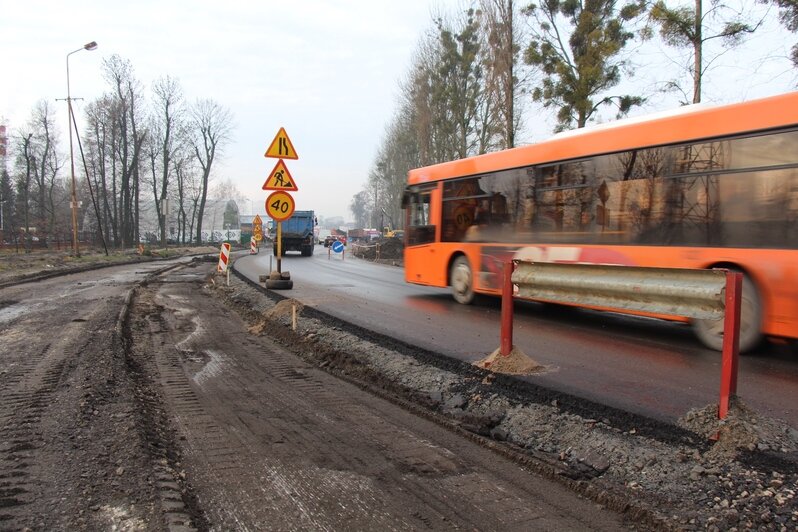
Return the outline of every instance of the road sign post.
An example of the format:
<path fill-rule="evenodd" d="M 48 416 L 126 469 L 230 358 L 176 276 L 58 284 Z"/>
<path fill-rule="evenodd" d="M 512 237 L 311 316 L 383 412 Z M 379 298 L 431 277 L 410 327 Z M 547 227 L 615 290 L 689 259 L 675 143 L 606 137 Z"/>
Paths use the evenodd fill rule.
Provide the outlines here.
<path fill-rule="evenodd" d="M 263 156 L 279 159 L 277 163 L 263 184 L 262 189 L 273 191 L 266 200 L 266 211 L 277 223 L 277 238 L 275 252 L 277 259 L 277 274 L 275 279 L 271 276 L 267 283 L 267 288 L 292 288 L 293 283 L 287 276 L 283 279 L 281 267 L 281 257 L 283 253 L 282 242 L 282 221 L 289 219 L 293 213 L 295 206 L 293 198 L 288 192 L 298 190 L 296 183 L 282 159 L 298 159 L 298 156 L 284 128 L 281 127 Z"/>
<path fill-rule="evenodd" d="M 280 273 L 282 272 L 281 267 L 281 256 L 283 252 L 282 249 L 282 238 L 281 240 L 282 232 L 282 222 L 277 222 L 277 253 L 276 257 L 277 267 L 277 272 Z"/>
<path fill-rule="evenodd" d="M 334 241 L 328 248 L 328 261 L 331 257 L 331 251 L 337 253 L 342 253 L 342 260 L 345 260 L 345 248 L 344 243 L 339 240 Z"/>
<path fill-rule="evenodd" d="M 276 250 L 277 260 L 277 271 L 281 273 L 281 255 L 283 254 L 282 241 L 282 221 L 290 218 L 294 211 L 295 207 L 293 197 L 287 192 L 282 190 L 278 190 L 269 195 L 265 204 L 267 212 L 277 223 L 277 246 Z"/>

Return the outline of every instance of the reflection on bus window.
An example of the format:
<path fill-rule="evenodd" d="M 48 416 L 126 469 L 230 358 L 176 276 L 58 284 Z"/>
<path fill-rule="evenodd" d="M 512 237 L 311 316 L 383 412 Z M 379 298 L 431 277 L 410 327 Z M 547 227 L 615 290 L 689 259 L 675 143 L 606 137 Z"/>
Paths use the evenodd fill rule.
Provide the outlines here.
<path fill-rule="evenodd" d="M 756 247 L 798 247 L 798 192 L 795 188 L 797 169 L 786 165 L 790 157 L 779 148 L 798 141 L 795 131 L 775 134 L 665 147 L 639 149 L 574 161 L 515 169 L 449 181 L 444 184 L 442 241 L 524 242 L 633 244 Z"/>

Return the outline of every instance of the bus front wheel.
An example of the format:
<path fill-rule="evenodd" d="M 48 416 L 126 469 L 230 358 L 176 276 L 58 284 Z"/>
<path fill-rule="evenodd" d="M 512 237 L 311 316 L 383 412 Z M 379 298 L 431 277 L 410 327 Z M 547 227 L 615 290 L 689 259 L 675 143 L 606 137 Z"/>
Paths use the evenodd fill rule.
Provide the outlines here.
<path fill-rule="evenodd" d="M 743 353 L 756 347 L 762 340 L 761 326 L 762 322 L 762 304 L 756 287 L 748 276 L 744 275 L 743 279 L 739 339 L 739 351 Z M 704 345 L 718 351 L 722 350 L 723 340 L 724 320 L 722 318 L 717 320 L 693 320 L 692 324 L 695 333 Z"/>
<path fill-rule="evenodd" d="M 472 271 L 468 259 L 464 256 L 459 256 L 452 264 L 450 272 L 450 283 L 454 299 L 459 303 L 464 304 L 470 304 L 474 301 L 475 297 Z"/>

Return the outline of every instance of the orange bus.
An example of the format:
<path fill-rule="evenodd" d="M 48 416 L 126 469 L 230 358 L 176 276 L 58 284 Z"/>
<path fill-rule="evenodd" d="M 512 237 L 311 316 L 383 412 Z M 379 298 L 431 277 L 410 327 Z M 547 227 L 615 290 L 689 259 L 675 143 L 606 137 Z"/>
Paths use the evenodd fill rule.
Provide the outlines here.
<path fill-rule="evenodd" d="M 729 268 L 744 272 L 740 348 L 749 351 L 764 337 L 798 339 L 798 92 L 731 105 L 717 106 L 694 105 L 667 112 L 561 133 L 539 143 L 411 170 L 402 204 L 406 211 L 405 280 L 410 283 L 451 288 L 455 300 L 468 305 L 476 293 L 500 294 L 502 263 L 511 258 L 539 261 L 687 268 Z M 699 339 L 712 349 L 722 348 L 722 322 L 696 319 L 692 325 Z"/>

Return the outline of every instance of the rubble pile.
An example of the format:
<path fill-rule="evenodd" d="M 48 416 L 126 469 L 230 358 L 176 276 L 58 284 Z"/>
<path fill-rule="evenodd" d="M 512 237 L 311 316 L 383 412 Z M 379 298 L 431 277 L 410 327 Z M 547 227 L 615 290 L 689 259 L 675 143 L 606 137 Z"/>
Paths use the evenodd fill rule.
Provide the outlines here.
<path fill-rule="evenodd" d="M 403 257 L 403 241 L 397 238 L 384 238 L 366 243 L 352 243 L 352 252 L 356 257 L 371 261 L 380 260 L 401 260 Z"/>

